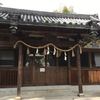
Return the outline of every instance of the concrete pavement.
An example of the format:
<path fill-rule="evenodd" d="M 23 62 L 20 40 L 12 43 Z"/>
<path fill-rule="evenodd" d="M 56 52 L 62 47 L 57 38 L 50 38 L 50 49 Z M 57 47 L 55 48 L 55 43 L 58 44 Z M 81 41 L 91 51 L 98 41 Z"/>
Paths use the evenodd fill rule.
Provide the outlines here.
<path fill-rule="evenodd" d="M 23 87 L 21 89 L 21 94 L 22 100 L 100 100 L 100 86 L 98 85 L 84 85 L 83 88 L 84 97 L 79 97 L 77 96 L 78 92 L 78 86 L 64 85 L 57 85 L 59 86 L 55 85 L 57 86 L 39 86 Z M 17 91 L 17 89 L 15 88 L 0 88 L 0 100 L 15 100 L 16 95 Z"/>

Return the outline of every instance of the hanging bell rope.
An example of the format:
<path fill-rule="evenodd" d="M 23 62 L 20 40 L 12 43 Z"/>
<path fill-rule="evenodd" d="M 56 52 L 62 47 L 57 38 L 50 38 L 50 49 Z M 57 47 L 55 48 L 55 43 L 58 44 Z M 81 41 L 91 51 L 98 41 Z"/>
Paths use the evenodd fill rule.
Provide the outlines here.
<path fill-rule="evenodd" d="M 36 49 L 40 49 L 45 48 L 49 46 L 53 46 L 56 50 L 63 52 L 68 52 L 72 50 L 76 47 L 78 46 L 80 49 L 80 55 L 82 53 L 82 49 L 80 45 L 78 44 L 77 44 L 69 49 L 66 50 L 58 48 L 58 47 L 51 43 L 47 44 L 43 46 L 37 46 L 39 47 L 29 45 L 26 43 L 20 40 L 18 41 L 17 41 L 13 47 L 16 48 L 17 44 L 20 43 L 21 43 L 30 48 Z"/>

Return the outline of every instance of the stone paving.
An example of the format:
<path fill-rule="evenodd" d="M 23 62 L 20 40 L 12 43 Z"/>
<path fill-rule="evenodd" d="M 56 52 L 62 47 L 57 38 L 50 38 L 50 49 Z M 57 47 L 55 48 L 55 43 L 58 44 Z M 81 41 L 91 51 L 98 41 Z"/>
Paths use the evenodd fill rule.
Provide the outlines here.
<path fill-rule="evenodd" d="M 21 90 L 21 94 L 22 100 L 100 100 L 100 86 L 98 85 L 87 85 L 83 86 L 83 89 L 84 97 L 79 97 L 77 96 L 78 92 L 78 86 L 64 85 L 60 86 L 62 85 L 57 85 L 59 86 L 38 86 L 26 87 L 22 87 Z M 14 88 L 1 88 L 0 91 L 0 100 L 18 100 L 20 99 L 15 99 L 17 91 L 16 93 L 16 90 L 18 89 Z"/>

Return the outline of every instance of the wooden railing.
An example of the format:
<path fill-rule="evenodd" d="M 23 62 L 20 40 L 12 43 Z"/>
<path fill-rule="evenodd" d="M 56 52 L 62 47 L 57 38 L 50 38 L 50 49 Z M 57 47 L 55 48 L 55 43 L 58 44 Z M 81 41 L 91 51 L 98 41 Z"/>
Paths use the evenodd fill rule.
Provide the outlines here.
<path fill-rule="evenodd" d="M 16 68 L 12 67 L 9 67 L 5 68 L 0 68 L 0 87 L 10 87 L 18 85 L 17 84 L 17 68 L 15 67 Z"/>

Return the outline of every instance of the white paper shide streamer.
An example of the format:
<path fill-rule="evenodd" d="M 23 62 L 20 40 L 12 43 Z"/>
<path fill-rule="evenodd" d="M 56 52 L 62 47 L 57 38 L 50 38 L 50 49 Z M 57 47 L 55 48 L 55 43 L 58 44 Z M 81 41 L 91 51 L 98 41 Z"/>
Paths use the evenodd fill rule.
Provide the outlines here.
<path fill-rule="evenodd" d="M 64 56 L 65 54 L 64 58 L 65 62 L 67 59 L 67 54 L 68 53 L 64 52 Z"/>
<path fill-rule="evenodd" d="M 38 50 L 39 51 L 37 47 L 36 52 L 36 54 L 38 54 Z"/>
<path fill-rule="evenodd" d="M 49 55 L 50 51 L 49 45 L 47 48 L 47 55 Z"/>
<path fill-rule="evenodd" d="M 54 55 L 56 54 L 56 49 L 54 48 L 53 56 Z"/>

